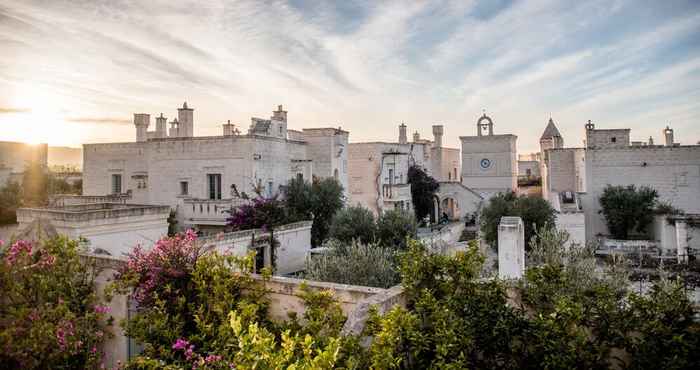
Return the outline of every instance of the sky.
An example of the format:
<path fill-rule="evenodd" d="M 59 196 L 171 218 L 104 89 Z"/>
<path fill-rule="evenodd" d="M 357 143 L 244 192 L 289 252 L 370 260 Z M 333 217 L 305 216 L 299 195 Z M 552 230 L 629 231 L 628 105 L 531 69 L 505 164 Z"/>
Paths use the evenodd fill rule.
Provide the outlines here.
<path fill-rule="evenodd" d="M 431 125 L 444 124 L 446 146 L 459 147 L 459 136 L 476 135 L 476 121 L 484 111 L 493 119 L 495 134 L 517 134 L 519 153 L 538 151 L 538 139 L 552 116 L 568 146 L 582 146 L 585 122 L 590 119 L 599 128 L 632 128 L 632 139 L 662 141 L 661 129 L 670 124 L 678 142 L 691 145 L 700 141 L 700 1 L 589 0 L 585 1 L 353 1 L 242 1 L 0 0 L 0 140 L 37 142 L 73 146 L 89 142 L 134 141 L 133 113 L 151 113 L 153 130 L 156 116 L 162 112 L 170 121 L 185 100 L 195 111 L 195 135 L 218 135 L 227 119 L 246 131 L 252 117 L 268 117 L 280 103 L 289 111 L 289 128 L 340 127 L 350 131 L 350 142 L 397 140 L 399 123 L 406 122 L 410 131 L 431 139 Z"/>

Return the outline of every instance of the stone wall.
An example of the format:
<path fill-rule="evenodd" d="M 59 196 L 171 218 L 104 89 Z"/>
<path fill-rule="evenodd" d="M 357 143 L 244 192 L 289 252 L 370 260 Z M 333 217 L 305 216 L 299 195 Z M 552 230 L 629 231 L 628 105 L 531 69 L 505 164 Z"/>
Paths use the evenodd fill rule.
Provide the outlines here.
<path fill-rule="evenodd" d="M 517 178 L 518 172 L 516 142 L 518 138 L 514 135 L 488 135 L 486 136 L 464 136 L 460 137 L 462 145 L 462 181 L 464 185 L 479 192 L 481 196 L 488 198 L 499 191 L 515 191 L 517 187 Z"/>
<path fill-rule="evenodd" d="M 545 180 L 547 199 L 556 193 L 567 191 L 576 192 L 585 192 L 585 149 L 581 148 L 564 148 L 560 149 L 553 149 L 545 151 L 546 181 Z"/>
<path fill-rule="evenodd" d="M 280 243 L 275 253 L 277 258 L 276 274 L 284 275 L 304 270 L 305 262 L 308 253 L 311 248 L 311 221 L 303 221 L 280 226 L 273 231 L 274 238 Z M 221 234 L 216 236 L 200 239 L 204 244 L 212 246 L 221 253 L 226 252 L 241 256 L 246 255 L 250 250 L 252 240 L 269 235 L 269 231 L 264 231 L 260 229 L 247 230 Z M 268 265 L 272 261 L 267 261 Z"/>
<path fill-rule="evenodd" d="M 58 234 L 62 234 L 74 239 L 81 237 L 86 238 L 91 251 L 99 248 L 108 252 L 114 256 L 119 256 L 129 252 L 137 245 L 151 246 L 159 239 L 167 234 L 168 225 L 166 221 L 170 210 L 168 206 L 155 206 L 116 204 L 83 204 L 51 209 L 37 209 L 21 208 L 17 210 L 17 217 L 19 225 L 19 230 L 30 227 L 37 221 L 49 223 Z"/>
<path fill-rule="evenodd" d="M 269 301 L 269 318 L 276 320 L 288 320 L 288 313 L 295 313 L 299 316 L 303 315 L 304 309 L 303 299 L 299 296 L 301 283 L 306 283 L 307 287 L 313 291 L 331 290 L 341 307 L 348 319 L 343 329 L 343 333 L 350 334 L 360 334 L 368 318 L 370 306 L 376 306 L 382 314 L 397 305 L 404 306 L 405 300 L 401 287 L 386 289 L 321 282 L 308 281 L 297 279 L 274 276 L 265 285 L 267 291 L 266 297 Z M 118 361 L 125 363 L 129 358 L 129 340 L 117 323 L 127 318 L 129 313 L 127 296 L 123 295 L 115 295 L 109 304 L 114 323 L 108 330 L 115 336 L 106 341 L 103 346 L 106 368 L 115 368 Z M 102 295 L 103 290 L 113 279 L 115 271 L 125 260 L 110 257 L 90 255 L 85 258 L 95 258 L 104 268 L 96 280 L 96 287 L 98 294 Z M 252 276 L 262 284 L 263 280 L 258 275 Z"/>
<path fill-rule="evenodd" d="M 340 129 L 330 128 L 303 129 L 303 140 L 308 143 L 307 150 L 307 157 L 313 161 L 314 170 L 313 168 L 314 175 L 322 178 L 331 177 L 336 178 L 344 188 L 347 197 L 349 193 L 348 172 L 348 145 L 349 133 Z"/>
<path fill-rule="evenodd" d="M 556 223 L 557 229 L 567 231 L 570 237 L 568 245 L 575 244 L 584 245 L 586 244 L 585 225 L 585 217 L 583 212 L 562 212 L 556 214 Z"/>
<path fill-rule="evenodd" d="M 593 149 L 616 148 L 623 148 L 630 145 L 630 129 L 591 129 L 586 131 L 586 147 Z"/>
<path fill-rule="evenodd" d="M 632 147 L 608 149 L 588 149 L 586 153 L 586 193 L 583 198 L 586 217 L 586 231 L 587 239 L 592 240 L 596 234 L 608 234 L 604 218 L 599 212 L 600 208 L 599 199 L 606 185 L 625 185 L 649 186 L 657 190 L 659 194 L 659 200 L 671 203 L 675 207 L 689 213 L 700 213 L 700 146 L 659 147 Z"/>

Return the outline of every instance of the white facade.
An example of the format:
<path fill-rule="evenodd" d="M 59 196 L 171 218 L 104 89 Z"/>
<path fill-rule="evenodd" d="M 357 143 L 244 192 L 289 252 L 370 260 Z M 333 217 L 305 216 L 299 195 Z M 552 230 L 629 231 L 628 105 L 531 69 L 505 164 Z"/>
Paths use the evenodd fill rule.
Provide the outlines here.
<path fill-rule="evenodd" d="M 179 118 L 175 137 L 169 136 L 128 143 L 84 144 L 83 195 L 102 195 L 114 193 L 131 193 L 132 201 L 144 204 L 168 205 L 177 210 L 180 226 L 186 227 L 196 225 L 222 226 L 226 223 L 224 211 L 236 203 L 235 195 L 244 192 L 252 196 L 256 190 L 267 196 L 277 195 L 291 178 L 302 177 L 310 181 L 312 176 L 327 177 L 335 176 L 343 187 L 347 190 L 347 150 L 348 132 L 338 129 L 308 129 L 301 132 L 287 132 L 286 112 L 280 106 L 269 120 L 254 118 L 247 135 L 241 135 L 229 124 L 224 125 L 224 135 L 204 137 L 182 136 L 189 135 L 192 109 L 185 106 L 178 110 Z M 147 119 L 137 114 L 135 118 L 137 137 L 143 133 L 142 123 Z"/>
<path fill-rule="evenodd" d="M 421 167 L 431 176 L 439 182 L 459 182 L 460 165 L 459 150 L 454 148 L 446 148 L 442 146 L 443 126 L 439 125 L 433 125 L 432 130 L 434 137 L 433 141 L 422 139 L 418 133 L 414 133 L 412 142 L 407 141 L 406 125 L 402 123 L 399 127 L 398 142 L 377 142 L 355 143 L 349 144 L 348 157 L 349 204 L 355 205 L 360 204 L 377 214 L 384 210 L 397 208 L 402 209 L 412 209 L 411 192 L 407 177 L 408 169 L 414 165 Z M 472 209 L 471 205 L 467 204 L 464 209 Z"/>
<path fill-rule="evenodd" d="M 304 270 L 306 258 L 311 248 L 311 221 L 302 221 L 275 228 L 272 235 L 279 244 L 275 251 L 276 274 L 283 275 L 298 272 Z M 257 240 L 269 238 L 270 232 L 256 229 L 227 233 L 199 240 L 206 245 L 213 245 L 220 253 L 231 253 L 238 256 L 244 256 L 256 248 L 256 253 L 260 253 L 266 267 L 270 267 L 272 264 L 269 243 L 263 243 L 264 247 L 258 248 L 252 245 L 253 239 Z"/>
<path fill-rule="evenodd" d="M 597 234 L 608 234 L 603 215 L 597 213 L 601 208 L 598 200 L 607 185 L 623 185 L 650 186 L 658 192 L 659 200 L 671 203 L 675 207 L 687 213 L 700 214 L 700 145 L 667 147 L 663 146 L 634 146 L 599 149 L 588 148 L 586 152 L 586 192 L 583 206 L 586 216 L 586 235 L 588 240 L 593 240 Z"/>
<path fill-rule="evenodd" d="M 91 251 L 101 249 L 114 256 L 120 256 L 131 251 L 136 245 L 142 245 L 149 249 L 159 239 L 167 235 L 168 227 L 167 220 L 170 210 L 168 206 L 157 206 L 109 203 L 99 203 L 95 204 L 82 204 L 51 208 L 22 208 L 17 210 L 17 217 L 20 234 L 25 229 L 32 227 L 34 223 L 45 223 L 54 229 L 56 233 L 67 236 L 72 239 L 85 238 Z"/>
<path fill-rule="evenodd" d="M 462 150 L 462 176 L 461 180 L 463 184 L 479 193 L 483 198 L 487 199 L 499 192 L 515 191 L 517 187 L 518 168 L 516 142 L 518 137 L 510 134 L 500 135 L 493 134 L 493 123 L 490 117 L 484 115 L 477 121 L 477 136 L 461 136 Z"/>

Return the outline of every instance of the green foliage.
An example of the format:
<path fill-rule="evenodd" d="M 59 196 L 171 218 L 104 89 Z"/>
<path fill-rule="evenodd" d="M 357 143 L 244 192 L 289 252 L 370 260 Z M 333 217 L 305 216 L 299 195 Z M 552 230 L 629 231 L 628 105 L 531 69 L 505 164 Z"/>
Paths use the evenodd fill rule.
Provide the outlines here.
<path fill-rule="evenodd" d="M 0 189 L 0 225 L 16 223 L 16 210 L 22 206 L 22 190 L 20 185 L 14 181 L 10 181 Z"/>
<path fill-rule="evenodd" d="M 600 212 L 604 215 L 609 232 L 617 239 L 627 239 L 630 232 L 645 233 L 648 225 L 653 221 L 654 211 L 658 194 L 656 190 L 649 187 L 644 186 L 637 189 L 635 185 L 623 186 L 615 186 L 607 185 L 602 194 L 599 200 L 602 209 Z"/>
<path fill-rule="evenodd" d="M 414 215 L 407 211 L 395 209 L 395 210 L 384 211 L 377 219 L 377 229 L 376 234 L 378 242 L 384 247 L 401 250 L 405 250 L 408 238 L 415 238 L 417 231 L 417 224 Z"/>
<path fill-rule="evenodd" d="M 349 243 L 356 240 L 363 244 L 367 244 L 374 241 L 377 227 L 373 213 L 368 209 L 358 205 L 344 208 L 338 211 L 333 218 L 329 230 L 329 237 L 341 241 L 345 243 Z"/>
<path fill-rule="evenodd" d="M 328 369 L 358 362 L 355 358 L 361 350 L 354 338 L 340 337 L 340 330 L 345 320 L 340 307 L 329 292 L 315 292 L 303 286 L 299 295 L 305 303 L 306 309 L 302 317 L 285 323 L 276 323 L 268 320 L 264 281 L 256 281 L 246 272 L 252 270 L 253 254 L 242 258 L 206 250 L 199 246 L 193 233 L 160 240 L 150 252 L 137 251 L 130 256 L 127 265 L 119 272 L 114 287 L 118 292 L 130 292 L 139 305 L 138 313 L 124 323 L 128 335 L 143 344 L 144 353 L 127 364 L 127 369 L 172 369 L 191 368 L 214 369 L 275 369 L 279 368 L 302 369 Z"/>
<path fill-rule="evenodd" d="M 327 178 L 320 180 L 315 178 L 311 184 L 301 179 L 294 179 L 290 180 L 285 192 L 285 204 L 288 221 L 291 222 L 302 220 L 307 220 L 313 218 L 313 223 L 311 233 L 312 245 L 319 246 L 328 238 L 331 222 L 335 213 L 343 207 L 344 200 L 343 189 L 339 182 L 332 178 Z"/>
<path fill-rule="evenodd" d="M 385 288 L 393 286 L 400 282 L 400 277 L 396 265 L 395 251 L 390 248 L 384 248 L 375 244 L 361 244 L 355 240 L 348 243 L 331 239 L 324 245 L 330 249 L 325 253 L 312 256 L 307 259 L 304 278 L 311 280 Z"/>
<path fill-rule="evenodd" d="M 102 305 L 95 292 L 94 279 L 100 268 L 95 261 L 81 258 L 78 253 L 81 249 L 78 242 L 59 237 L 36 244 L 20 240 L 4 247 L 0 241 L 0 349 L 0 363 L 3 369 L 97 369 L 102 360 L 101 345 L 107 335 L 105 329 L 108 307 Z"/>
<path fill-rule="evenodd" d="M 344 201 L 343 189 L 339 182 L 332 178 L 326 178 L 321 180 L 314 179 L 311 189 L 312 195 L 312 205 L 313 223 L 311 232 L 312 236 L 312 245 L 317 246 L 321 245 L 327 239 L 331 221 L 336 212 L 343 207 Z"/>
<path fill-rule="evenodd" d="M 465 252 L 458 252 L 455 258 L 432 253 L 420 243 L 411 240 L 401 262 L 401 273 L 409 309 L 394 308 L 386 317 L 373 316 L 368 327 L 368 334 L 373 334 L 375 339 L 369 351 L 373 368 L 421 369 L 426 368 L 454 369 L 473 368 L 512 368 L 525 363 L 516 354 L 525 344 L 517 338 L 523 331 L 524 320 L 515 310 L 506 305 L 507 296 L 505 286 L 498 281 L 482 282 L 477 280 L 484 261 L 474 244 Z"/>
<path fill-rule="evenodd" d="M 522 218 L 525 230 L 525 239 L 527 243 L 535 234 L 535 230 L 551 227 L 555 226 L 555 211 L 547 201 L 541 198 L 523 196 L 519 197 L 514 193 L 509 193 L 500 193 L 492 197 L 489 201 L 488 205 L 482 210 L 481 217 L 481 228 L 485 241 L 492 246 L 497 247 L 498 233 L 498 226 L 502 217 L 507 216 L 517 216 Z"/>
<path fill-rule="evenodd" d="M 634 331 L 639 334 L 627 337 L 626 347 L 630 354 L 631 363 L 629 368 L 650 369 L 659 368 L 659 364 L 665 369 L 697 369 L 700 364 L 700 354 L 698 350 L 700 346 L 700 326 L 695 320 L 697 312 L 687 297 L 686 291 L 680 281 L 672 281 L 663 279 L 654 286 L 648 296 L 632 295 L 631 300 L 632 311 L 631 315 Z"/>
<path fill-rule="evenodd" d="M 413 207 L 415 212 L 416 219 L 422 220 L 427 216 L 432 215 L 432 211 L 434 206 L 434 199 L 435 195 L 439 189 L 439 183 L 425 172 L 421 167 L 413 165 L 408 170 L 407 177 L 407 181 L 411 186 L 411 191 Z"/>
<path fill-rule="evenodd" d="M 614 265 L 598 274 L 590 247 L 572 246 L 568 253 L 558 243 L 567 239 L 567 235 L 543 229 L 533 238 L 530 258 L 538 264 L 527 270 L 526 279 L 517 286 L 506 286 L 502 282 L 478 280 L 483 260 L 474 245 L 454 258 L 434 254 L 418 242 L 411 242 L 401 261 L 401 270 L 408 308 L 394 308 L 381 317 L 375 311 L 367 327 L 367 334 L 374 337 L 369 356 L 371 368 L 394 369 L 461 369 L 465 368 L 554 369 L 587 369 L 620 368 L 651 369 L 663 368 L 684 369 L 698 368 L 700 357 L 696 350 L 700 339 L 700 325 L 692 319 L 696 312 L 679 283 L 660 282 L 647 297 L 626 292 L 627 281 Z"/>

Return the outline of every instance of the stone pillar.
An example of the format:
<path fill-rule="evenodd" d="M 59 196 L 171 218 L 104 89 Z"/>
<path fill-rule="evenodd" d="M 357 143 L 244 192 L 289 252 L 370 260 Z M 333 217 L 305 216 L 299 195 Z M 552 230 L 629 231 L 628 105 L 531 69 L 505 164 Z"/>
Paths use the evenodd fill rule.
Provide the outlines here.
<path fill-rule="evenodd" d="M 439 201 L 437 197 L 434 197 L 434 219 L 435 223 L 438 223 L 439 221 Z"/>
<path fill-rule="evenodd" d="M 685 220 L 676 220 L 675 223 L 676 234 L 677 252 L 678 263 L 686 263 L 688 260 L 688 235 L 687 224 Z"/>
<path fill-rule="evenodd" d="M 665 140 L 665 146 L 673 146 L 674 142 L 674 131 L 668 125 L 663 131 L 664 136 Z"/>
<path fill-rule="evenodd" d="M 502 217 L 498 229 L 498 263 L 499 277 L 503 279 L 519 279 L 523 276 L 524 272 L 525 257 L 524 252 L 524 226 L 521 217 Z"/>

